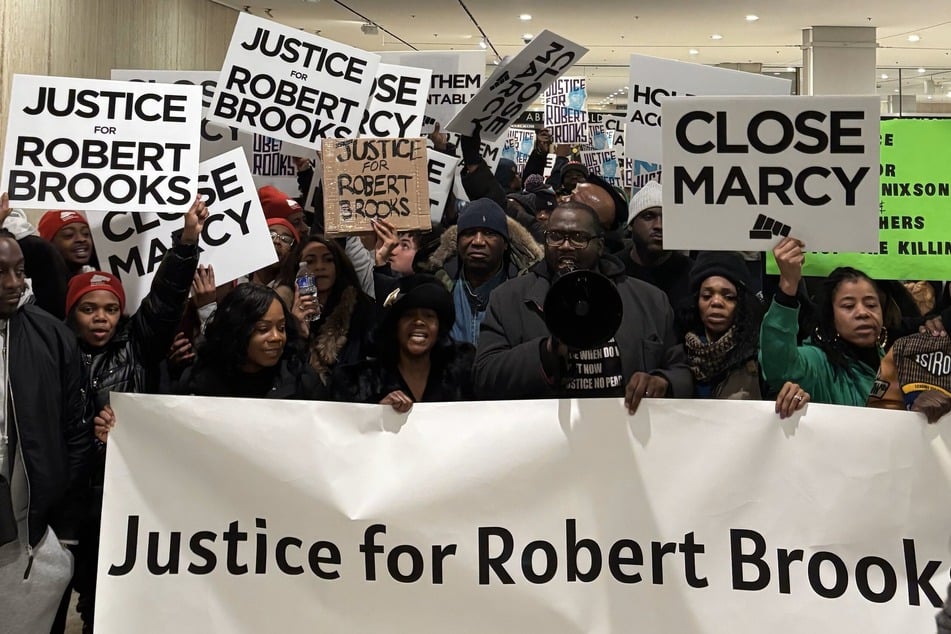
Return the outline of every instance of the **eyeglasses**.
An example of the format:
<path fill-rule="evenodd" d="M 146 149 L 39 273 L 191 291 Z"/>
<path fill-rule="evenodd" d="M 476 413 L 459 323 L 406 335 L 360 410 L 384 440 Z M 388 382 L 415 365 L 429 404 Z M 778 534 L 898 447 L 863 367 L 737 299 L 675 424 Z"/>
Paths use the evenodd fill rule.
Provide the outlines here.
<path fill-rule="evenodd" d="M 270 235 L 272 242 L 275 238 L 279 240 L 284 244 L 288 246 L 292 246 L 295 242 L 294 238 L 290 236 L 272 231 L 271 230 Z"/>
<path fill-rule="evenodd" d="M 587 247 L 591 241 L 599 238 L 599 235 L 590 235 L 579 232 L 545 231 L 545 235 L 546 245 L 553 247 L 561 246 L 566 240 L 570 247 L 579 249 Z"/>

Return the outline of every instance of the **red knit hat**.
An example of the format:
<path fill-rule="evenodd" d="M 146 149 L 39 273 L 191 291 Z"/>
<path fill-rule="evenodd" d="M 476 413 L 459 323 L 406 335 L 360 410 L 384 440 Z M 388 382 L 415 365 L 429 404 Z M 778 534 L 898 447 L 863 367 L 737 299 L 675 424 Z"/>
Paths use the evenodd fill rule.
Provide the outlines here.
<path fill-rule="evenodd" d="M 258 195 L 266 218 L 286 218 L 295 213 L 304 211 L 298 202 L 272 185 L 267 185 L 258 189 Z"/>
<path fill-rule="evenodd" d="M 75 211 L 61 210 L 45 212 L 38 223 L 38 232 L 42 238 L 51 242 L 60 229 L 69 224 L 76 223 L 80 223 L 88 226 L 88 221 L 84 216 Z"/>
<path fill-rule="evenodd" d="M 267 218 L 267 225 L 270 227 L 275 225 L 279 225 L 286 228 L 291 231 L 291 235 L 292 235 L 295 241 L 299 241 L 300 237 L 298 232 L 296 228 L 287 220 L 283 218 Z"/>
<path fill-rule="evenodd" d="M 99 271 L 92 271 L 77 275 L 71 278 L 68 285 L 66 299 L 66 315 L 70 313 L 73 308 L 85 294 L 99 290 L 105 290 L 114 294 L 120 302 L 120 312 L 124 312 L 126 300 L 124 290 L 118 278 L 110 273 Z"/>

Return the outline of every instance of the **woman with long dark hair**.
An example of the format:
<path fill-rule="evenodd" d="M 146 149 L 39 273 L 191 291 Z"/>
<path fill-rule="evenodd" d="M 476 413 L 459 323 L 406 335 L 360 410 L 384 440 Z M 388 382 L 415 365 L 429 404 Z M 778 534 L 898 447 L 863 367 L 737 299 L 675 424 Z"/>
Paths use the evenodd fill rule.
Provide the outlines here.
<path fill-rule="evenodd" d="M 857 406 L 865 406 L 883 355 L 888 332 L 883 327 L 882 300 L 876 284 L 864 273 L 850 267 L 839 267 L 832 271 L 824 282 L 822 296 L 817 307 L 817 325 L 812 337 L 801 346 L 796 343 L 799 307 L 796 292 L 801 278 L 805 244 L 795 238 L 784 238 L 773 250 L 780 272 L 779 290 L 764 319 L 762 326 L 760 359 L 764 376 L 770 386 L 776 388 L 788 380 L 799 382 L 809 392 L 815 402 Z"/>
<path fill-rule="evenodd" d="M 761 400 L 768 392 L 762 384 L 757 358 L 760 340 L 760 330 L 764 309 L 759 299 L 751 290 L 751 277 L 744 260 L 738 253 L 720 252 L 704 252 L 699 255 L 694 263 L 689 281 L 690 300 L 683 309 L 682 320 L 686 330 L 685 345 L 689 365 L 695 380 L 695 397 L 742 400 Z M 776 397 L 776 410 L 782 418 L 789 416 L 809 402 L 809 394 L 792 382 L 785 382 Z"/>
<path fill-rule="evenodd" d="M 199 346 L 195 364 L 185 371 L 177 389 L 180 393 L 208 396 L 296 399 L 317 399 L 325 394 L 321 384 L 304 361 L 302 341 L 294 318 L 273 289 L 255 284 L 243 284 L 236 288 L 219 303 L 215 312 L 206 324 L 204 340 Z"/>
<path fill-rule="evenodd" d="M 371 349 L 371 335 L 377 321 L 377 308 L 372 299 L 364 293 L 353 265 L 337 241 L 312 234 L 287 258 L 282 276 L 283 281 L 277 292 L 287 301 L 299 329 L 307 342 L 307 357 L 310 365 L 326 386 L 329 382 L 333 368 L 338 364 L 355 363 L 366 358 Z M 302 264 L 315 278 L 317 295 L 301 296 L 294 283 Z"/>
<path fill-rule="evenodd" d="M 405 412 L 416 402 L 460 401 L 473 399 L 471 371 L 476 349 L 470 344 L 453 342 L 448 335 L 454 320 L 454 309 L 451 295 L 435 277 L 421 274 L 399 279 L 399 285 L 384 302 L 386 313 L 375 335 L 380 356 L 356 364 L 338 367 L 334 373 L 333 382 L 334 399 L 340 401 L 389 404 L 399 412 Z"/>

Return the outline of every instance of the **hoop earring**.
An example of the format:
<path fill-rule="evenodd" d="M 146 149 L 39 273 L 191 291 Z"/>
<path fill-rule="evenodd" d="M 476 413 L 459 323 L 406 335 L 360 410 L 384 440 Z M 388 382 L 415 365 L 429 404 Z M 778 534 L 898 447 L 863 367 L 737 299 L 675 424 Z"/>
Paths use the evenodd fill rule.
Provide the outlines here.
<path fill-rule="evenodd" d="M 888 332 L 886 327 L 882 325 L 882 327 L 878 341 L 878 347 L 883 348 L 888 344 Z"/>

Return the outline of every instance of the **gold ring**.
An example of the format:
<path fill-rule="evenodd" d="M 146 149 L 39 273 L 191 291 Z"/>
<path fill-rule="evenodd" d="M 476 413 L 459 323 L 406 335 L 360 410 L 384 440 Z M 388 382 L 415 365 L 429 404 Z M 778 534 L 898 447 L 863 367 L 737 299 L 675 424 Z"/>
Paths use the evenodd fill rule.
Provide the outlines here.
<path fill-rule="evenodd" d="M 799 401 L 803 400 L 803 396 L 798 394 L 797 393 L 794 397 L 794 399 L 799 400 Z"/>

